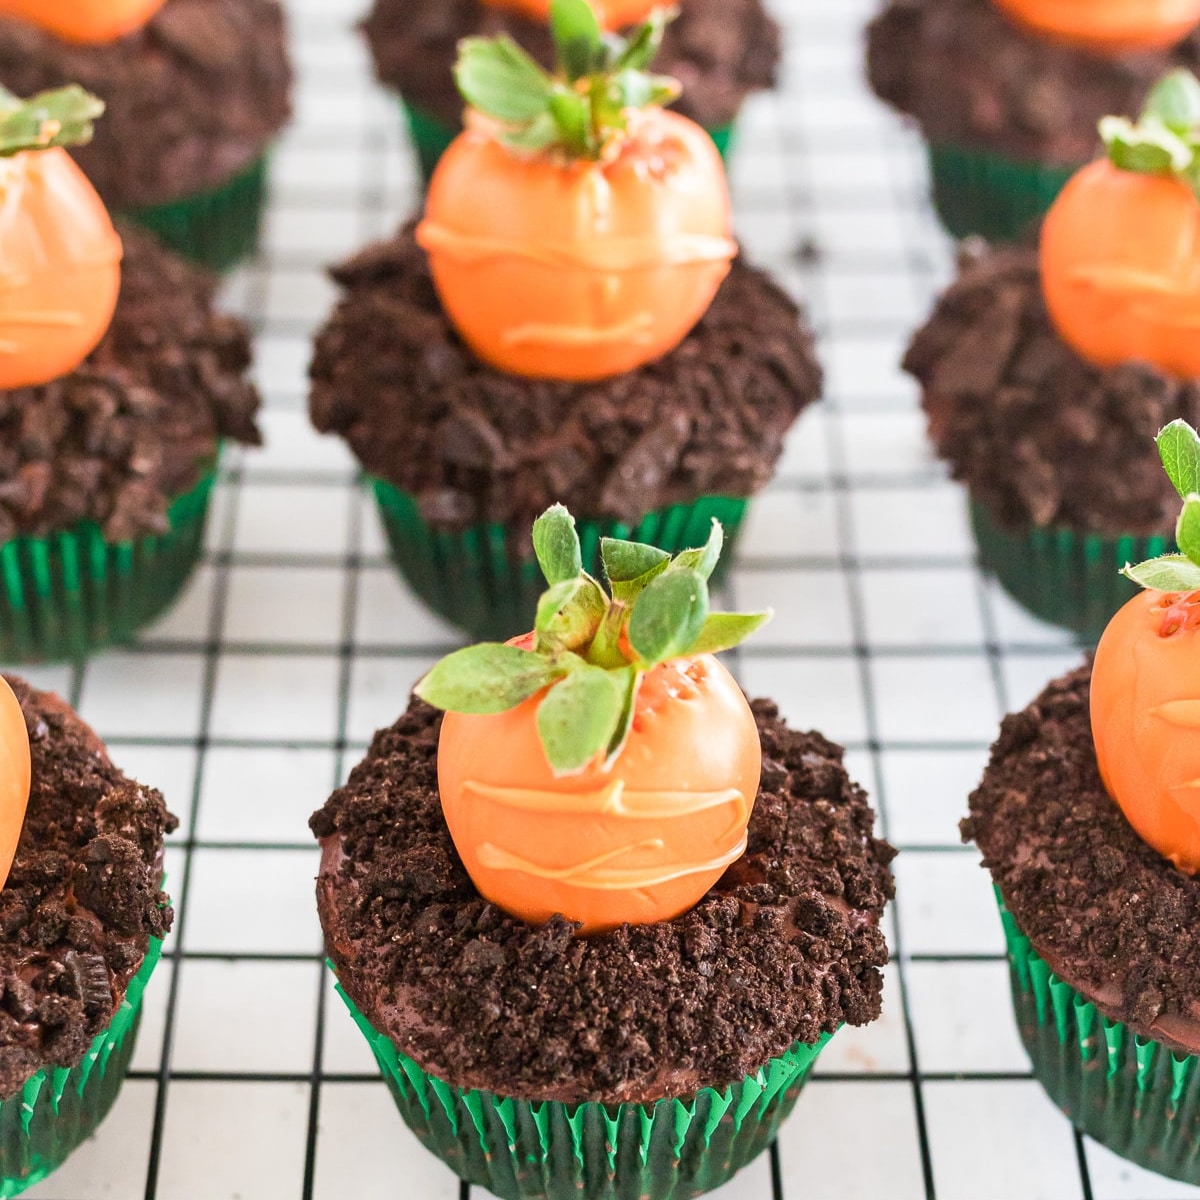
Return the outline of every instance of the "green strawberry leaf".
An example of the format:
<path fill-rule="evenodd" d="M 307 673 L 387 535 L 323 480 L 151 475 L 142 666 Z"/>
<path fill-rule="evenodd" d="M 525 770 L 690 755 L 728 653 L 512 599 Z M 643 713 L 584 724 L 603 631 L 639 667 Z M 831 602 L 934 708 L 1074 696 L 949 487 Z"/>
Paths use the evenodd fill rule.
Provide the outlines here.
<path fill-rule="evenodd" d="M 9 157 L 24 151 L 85 144 L 91 141 L 94 131 L 93 122 L 105 112 L 105 103 L 76 85 L 42 92 L 26 100 L 21 100 L 6 89 L 0 88 L 0 157 Z"/>
<path fill-rule="evenodd" d="M 1152 89 L 1145 104 L 1144 116 L 1154 118 L 1167 128 L 1183 137 L 1200 128 L 1200 83 L 1192 73 L 1185 69 L 1178 69 L 1164 76 Z"/>
<path fill-rule="evenodd" d="M 769 621 L 774 614 L 770 611 L 751 614 L 729 613 L 711 613 L 707 618 L 698 637 L 686 651 L 690 655 L 713 654 L 734 648 Z"/>
<path fill-rule="evenodd" d="M 543 574 L 549 584 L 553 585 L 579 577 L 583 571 L 581 549 L 574 519 L 563 505 L 557 504 L 546 510 L 534 523 L 532 537 L 536 557 Z"/>
<path fill-rule="evenodd" d="M 515 125 L 534 121 L 548 111 L 552 81 L 537 63 L 510 37 L 504 35 L 494 39 L 475 37 L 466 38 L 460 44 L 455 76 L 460 91 L 471 107 L 500 121 Z"/>
<path fill-rule="evenodd" d="M 694 570 L 668 571 L 650 583 L 636 600 L 628 625 L 629 642 L 644 665 L 653 665 L 685 654 L 699 637 L 709 612 L 708 588 L 706 580 Z"/>
<path fill-rule="evenodd" d="M 552 586 L 539 600 L 535 628 L 538 635 L 537 650 L 542 653 L 556 653 L 562 651 L 576 651 L 589 645 L 594 639 L 604 619 L 608 604 L 608 599 L 596 581 L 582 574 Z"/>
<path fill-rule="evenodd" d="M 1189 592 L 1200 590 L 1200 566 L 1183 555 L 1168 555 L 1133 566 L 1128 565 L 1120 572 L 1143 588 L 1165 592 Z"/>
<path fill-rule="evenodd" d="M 671 555 L 653 546 L 604 537 L 601 541 L 601 560 L 614 599 L 631 606 L 648 584 L 668 569 L 671 563 Z"/>
<path fill-rule="evenodd" d="M 624 748 L 632 729 L 636 706 L 636 699 L 645 673 L 631 666 L 608 673 L 616 679 L 621 687 L 623 699 L 619 720 L 608 746 L 606 764 L 610 766 L 620 754 Z"/>
<path fill-rule="evenodd" d="M 509 711 L 564 675 L 568 669 L 564 664 L 534 652 L 495 643 L 483 643 L 462 649 L 441 660 L 414 688 L 415 694 L 433 706 L 446 711 L 483 715 Z"/>
<path fill-rule="evenodd" d="M 666 28 L 676 14 L 670 9 L 662 7 L 654 10 L 649 17 L 627 40 L 615 38 L 611 67 L 613 71 L 633 70 L 644 71 L 650 67 L 660 52 Z"/>
<path fill-rule="evenodd" d="M 1186 497 L 1177 523 L 1176 542 L 1181 552 L 1195 564 L 1200 565 L 1200 496 L 1194 493 Z"/>
<path fill-rule="evenodd" d="M 557 83 L 552 92 L 549 103 L 551 116 L 556 124 L 559 138 L 569 152 L 581 157 L 590 153 L 592 133 L 590 122 L 590 112 L 587 98 L 571 88 Z"/>
<path fill-rule="evenodd" d="M 603 34 L 597 16 L 587 0 L 552 0 L 550 8 L 550 24 L 559 62 L 570 83 L 604 68 L 607 55 Z"/>
<path fill-rule="evenodd" d="M 1170 480 L 1183 499 L 1200 491 L 1200 435 L 1182 419 L 1177 419 L 1168 425 L 1158 434 L 1157 445 L 1164 468 Z"/>
<path fill-rule="evenodd" d="M 709 539 L 703 548 L 684 551 L 675 557 L 671 565 L 670 570 L 685 569 L 694 570 L 706 580 L 710 579 L 724 549 L 724 532 L 720 522 L 713 518 Z"/>
<path fill-rule="evenodd" d="M 1122 170 L 1135 173 L 1169 176 L 1186 172 L 1194 162 L 1195 152 L 1190 145 L 1156 119 L 1148 118 L 1136 126 L 1124 118 L 1107 117 L 1100 123 L 1101 136 L 1107 146 L 1110 160 Z"/>
<path fill-rule="evenodd" d="M 554 773 L 559 776 L 577 773 L 587 767 L 598 754 L 607 750 L 620 722 L 625 702 L 625 692 L 618 674 L 599 667 L 586 665 L 580 667 L 550 689 L 538 708 L 537 720 L 540 739 Z"/>

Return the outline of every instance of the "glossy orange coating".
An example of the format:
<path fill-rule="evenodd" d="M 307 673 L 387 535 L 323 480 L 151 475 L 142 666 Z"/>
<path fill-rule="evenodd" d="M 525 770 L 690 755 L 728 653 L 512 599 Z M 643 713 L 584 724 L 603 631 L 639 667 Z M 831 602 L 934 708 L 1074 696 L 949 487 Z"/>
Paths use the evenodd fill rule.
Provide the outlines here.
<path fill-rule="evenodd" d="M 427 252 L 440 299 L 464 340 L 481 359 L 502 370 L 522 376 L 584 381 L 620 375 L 674 350 L 708 309 L 736 254 L 729 194 L 722 162 L 710 137 L 696 124 L 670 111 L 650 109 L 630 115 L 631 129 L 619 153 L 610 162 L 561 161 L 549 155 L 518 156 L 504 148 L 486 129 L 469 127 L 448 149 L 434 175 L 417 239 Z"/>
<path fill-rule="evenodd" d="M 164 6 L 165 0 L 0 0 L 0 15 L 22 19 L 51 33 L 65 41 L 83 44 L 98 44 L 112 42 L 143 27 Z"/>
<path fill-rule="evenodd" d="M 664 6 L 664 0 L 591 0 L 591 4 L 603 28 L 610 30 L 619 30 L 645 21 L 656 8 Z M 482 0 L 488 6 L 517 12 L 534 20 L 549 21 L 551 0 Z"/>
<path fill-rule="evenodd" d="M 23 152 L 0 160 L 0 390 L 43 384 L 72 372 L 97 345 L 111 324 L 120 285 L 121 243 L 105 207 L 90 183 L 63 148 Z"/>
<path fill-rule="evenodd" d="M 1040 258 L 1042 285 L 1047 307 L 1060 336 L 1085 359 L 1102 368 L 1140 360 L 1182 377 L 1200 377 L 1200 202 L 1186 185 L 1171 178 L 1126 172 L 1106 160 L 1098 160 L 1075 175 L 1050 210 L 1043 225 Z"/>
<path fill-rule="evenodd" d="M 1200 23 L 1200 0 L 994 0 L 997 6 L 1016 23 L 1039 35 L 1109 55 L 1168 48 L 1179 42 Z"/>
<path fill-rule="evenodd" d="M 1098 764 L 1106 787 L 1140 837 L 1181 869 L 1192 874 L 1200 871 L 1200 592 L 1184 596 L 1148 591 L 1135 597 L 1117 613 L 1105 631 L 1095 655 L 1091 688 L 1091 719 Z"/>
<path fill-rule="evenodd" d="M 27 728 L 22 710 L 11 688 L 4 679 L 0 677 L 0 888 L 6 883 L 19 841 L 31 788 L 31 758 Z"/>
<path fill-rule="evenodd" d="M 703 656 L 661 664 L 643 678 L 630 739 L 609 770 L 601 757 L 582 774 L 556 779 L 539 740 L 536 720 L 541 694 L 504 714 L 483 716 L 448 713 L 444 719 L 437 758 L 443 811 L 459 854 L 481 894 L 506 911 L 530 923 L 542 923 L 559 911 L 592 934 L 627 922 L 644 924 L 670 919 L 692 908 L 745 849 L 747 824 L 758 791 L 762 749 L 753 715 L 738 685 L 716 658 Z"/>

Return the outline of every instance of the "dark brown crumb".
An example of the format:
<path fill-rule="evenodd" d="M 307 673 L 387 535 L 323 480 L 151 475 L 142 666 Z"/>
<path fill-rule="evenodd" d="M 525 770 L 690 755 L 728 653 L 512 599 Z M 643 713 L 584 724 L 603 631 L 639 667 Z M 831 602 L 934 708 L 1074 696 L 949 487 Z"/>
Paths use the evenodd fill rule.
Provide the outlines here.
<path fill-rule="evenodd" d="M 903 365 L 922 384 L 931 437 L 953 472 L 1002 525 L 1014 529 L 1063 527 L 1110 536 L 1173 534 L 1179 499 L 1162 469 L 1153 439 L 1161 428 L 1180 416 L 1194 425 L 1200 418 L 1200 384 L 1175 378 L 1143 363 L 1102 370 L 1082 360 L 1055 332 L 1043 302 L 1036 252 L 1028 247 L 990 250 L 979 242 L 966 248 L 961 276 L 942 296 L 932 317 L 913 339 Z"/>
<path fill-rule="evenodd" d="M 1138 1035 L 1169 1041 L 1192 1041 L 1190 1053 L 1200 1052 L 1200 881 L 1181 872 L 1138 837 L 1104 787 L 1099 774 L 1091 731 L 1089 706 L 1091 663 L 1050 684 L 1025 711 L 1006 717 L 981 784 L 970 798 L 970 817 L 962 823 L 963 840 L 974 840 L 1018 925 L 1055 969 L 1112 1017 L 1131 1026 Z"/>
<path fill-rule="evenodd" d="M 896 852 L 873 835 L 874 814 L 842 766 L 843 751 L 817 734 L 790 731 L 769 701 L 754 702 L 764 753 L 762 784 L 751 822 L 749 850 L 692 911 L 673 921 L 580 939 L 563 917 L 534 928 L 510 917 L 480 898 L 459 860 L 443 819 L 437 790 L 436 751 L 441 715 L 416 700 L 394 726 L 378 733 L 366 758 L 309 823 L 325 850 L 317 895 L 328 948 L 344 986 L 363 1012 L 405 1052 L 450 1082 L 529 1098 L 639 1100 L 732 1083 L 798 1041 L 810 1042 L 844 1022 L 860 1026 L 878 1017 L 886 945 L 877 923 L 894 887 L 887 865 Z"/>
<path fill-rule="evenodd" d="M 90 145 L 72 151 L 107 203 L 117 209 L 128 210 L 164 204 L 216 188 L 234 177 L 260 156 L 289 116 L 290 69 L 287 58 L 283 11 L 277 0 L 169 0 L 142 30 L 107 45 L 73 45 L 14 18 L 0 18 L 0 81 L 20 96 L 76 82 L 106 101 L 107 108 Z"/>
<path fill-rule="evenodd" d="M 578 516 L 635 522 L 651 510 L 706 495 L 748 496 L 766 484 L 782 451 L 784 437 L 800 412 L 820 395 L 821 375 L 810 334 L 793 302 L 759 272 L 737 262 L 709 311 L 680 347 L 657 362 L 599 384 L 579 384 L 521 379 L 486 366 L 465 347 L 439 304 L 424 255 L 408 227 L 394 240 L 375 244 L 332 273 L 347 293 L 316 341 L 310 411 L 317 429 L 345 436 L 367 471 L 418 497 L 424 518 L 440 530 L 493 521 L 526 531 L 550 503 L 563 502 Z"/>
<path fill-rule="evenodd" d="M 552 46 L 545 24 L 474 0 L 376 0 L 364 27 L 380 80 L 447 124 L 457 127 L 464 103 L 454 84 L 452 70 L 459 40 L 470 35 L 491 36 L 506 32 L 546 66 L 552 62 Z M 709 129 L 730 125 L 748 93 L 773 86 L 781 55 L 781 31 L 760 0 L 688 0 L 669 29 L 654 71 L 677 78 L 685 89 L 677 110 Z"/>
<path fill-rule="evenodd" d="M 985 149 L 1012 159 L 1062 165 L 1086 164 L 1099 147 L 1098 122 L 1106 115 L 1136 116 L 1152 86 L 1171 69 L 1200 70 L 1200 30 L 1171 50 L 1102 57 L 1021 31 L 1000 12 L 993 0 L 893 0 L 868 29 L 868 75 L 875 93 L 899 110 L 916 118 L 929 142 Z"/>
<path fill-rule="evenodd" d="M 35 691 L 17 677 L 5 676 L 21 704 L 32 744 L 32 790 L 12 873 L 0 894 L 0 1098 L 9 1098 L 40 1068 L 76 1066 L 98 1032 L 108 1024 L 144 956 L 151 936 L 164 937 L 174 916 L 160 889 L 163 837 L 178 825 L 158 792 L 127 779 L 110 761 L 92 731 L 55 695 Z"/>
<path fill-rule="evenodd" d="M 254 421 L 260 398 L 246 376 L 250 361 L 249 333 L 242 322 L 211 310 L 216 279 L 169 254 L 149 235 L 124 225 L 120 230 L 125 249 L 120 297 L 113 323 L 100 345 L 73 374 L 46 385 L 0 392 L 0 544 L 19 534 L 45 535 L 89 518 L 101 526 L 108 541 L 119 541 L 166 530 L 169 501 L 192 488 L 213 464 L 221 437 L 257 445 L 261 439 Z"/>

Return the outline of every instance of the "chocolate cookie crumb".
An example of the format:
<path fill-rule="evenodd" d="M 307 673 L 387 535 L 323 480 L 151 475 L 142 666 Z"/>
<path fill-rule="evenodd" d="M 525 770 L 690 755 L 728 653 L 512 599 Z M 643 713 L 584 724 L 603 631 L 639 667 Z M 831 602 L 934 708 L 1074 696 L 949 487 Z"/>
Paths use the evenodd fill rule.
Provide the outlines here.
<path fill-rule="evenodd" d="M 41 1067 L 75 1067 L 99 1032 L 108 1024 L 146 952 L 150 937 L 164 937 L 174 916 L 160 887 L 163 837 L 178 826 L 159 792 L 132 782 L 112 765 L 96 736 L 57 696 L 35 690 L 16 677 L 5 676 L 21 704 L 31 736 L 32 784 L 29 804 L 12 870 L 0 896 L 0 1099 L 12 1097 Z"/>
<path fill-rule="evenodd" d="M 785 435 L 799 415 L 820 394 L 821 376 L 810 333 L 794 303 L 762 274 L 738 261 L 706 314 L 680 347 L 656 362 L 613 379 L 586 384 L 517 378 L 481 363 L 462 342 L 438 301 L 425 256 L 408 225 L 395 239 L 375 244 L 331 273 L 347 292 L 316 341 L 310 411 L 316 428 L 345 437 L 367 471 L 418 497 L 423 517 L 437 529 L 455 530 L 486 521 L 526 530 L 548 505 L 562 501 L 579 517 L 637 522 L 647 511 L 706 495 L 748 496 L 766 484 L 782 452 Z"/>
<path fill-rule="evenodd" d="M 638 1102 L 734 1082 L 799 1041 L 810 1042 L 844 1022 L 860 1026 L 878 1017 L 886 947 L 878 922 L 894 885 L 888 867 L 895 850 L 872 835 L 875 815 L 842 766 L 843 751 L 817 734 L 790 731 L 767 700 L 753 703 L 765 754 L 762 784 L 750 824 L 748 849 L 694 909 L 673 921 L 580 938 L 562 916 L 536 928 L 510 917 L 479 896 L 458 857 L 441 813 L 435 769 L 441 714 L 416 700 L 394 726 L 378 733 L 365 759 L 309 823 L 324 848 L 317 896 L 328 949 L 345 989 L 368 1018 L 421 1065 L 457 1086 L 563 1101 Z"/>

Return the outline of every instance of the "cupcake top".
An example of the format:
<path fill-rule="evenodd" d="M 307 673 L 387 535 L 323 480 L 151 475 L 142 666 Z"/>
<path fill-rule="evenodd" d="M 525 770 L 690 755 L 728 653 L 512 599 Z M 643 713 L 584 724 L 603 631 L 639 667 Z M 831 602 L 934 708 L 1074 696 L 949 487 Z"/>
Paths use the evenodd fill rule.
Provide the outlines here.
<path fill-rule="evenodd" d="M 143 26 L 114 41 L 97 44 L 77 43 L 23 19 L 0 16 L 0 83 L 23 96 L 76 81 L 105 101 L 109 112 L 92 143 L 74 153 L 108 205 L 125 210 L 160 205 L 215 188 L 243 171 L 262 154 L 289 116 L 290 71 L 286 51 L 283 11 L 277 0 L 167 0 Z"/>
<path fill-rule="evenodd" d="M 29 1077 L 44 1067 L 72 1067 L 80 1061 L 98 1032 L 108 1025 L 146 954 L 150 937 L 163 938 L 174 916 L 161 889 L 163 837 L 177 826 L 158 792 L 129 780 L 111 764 L 99 739 L 58 696 L 35 690 L 16 677 L 5 677 L 17 697 L 27 730 L 32 765 L 29 804 L 12 868 L 0 897 L 0 1099 L 15 1095 Z"/>
<path fill-rule="evenodd" d="M 213 467 L 222 437 L 257 445 L 260 439 L 254 420 L 260 399 L 247 377 L 250 355 L 248 330 L 240 321 L 213 312 L 214 277 L 174 257 L 147 234 L 122 225 L 124 249 L 119 296 L 111 325 L 94 351 L 71 373 L 39 386 L 0 390 L 0 543 L 20 534 L 42 536 L 88 518 L 101 526 L 108 541 L 118 541 L 167 531 L 166 514 L 170 501 L 195 485 Z"/>
<path fill-rule="evenodd" d="M 1106 114 L 1137 112 L 1156 80 L 1171 68 L 1200 69 L 1200 30 L 1193 30 L 1171 48 L 1112 54 L 1077 47 L 1017 24 L 1002 7 L 1037 9 L 1038 4 L 991 0 L 893 0 L 870 27 L 868 37 L 868 75 L 872 87 L 888 104 L 916 118 L 929 142 L 977 148 L 1012 159 L 1066 166 L 1087 162 L 1093 155 L 1096 123 Z M 1097 5 L 1080 4 L 1082 13 Z"/>
<path fill-rule="evenodd" d="M 461 118 L 463 105 L 450 72 L 458 43 L 466 36 L 508 34 L 546 66 L 553 64 L 554 48 L 545 20 L 521 13 L 522 4 L 485 4 L 477 0 L 377 0 L 364 26 L 380 81 L 400 91 L 409 102 L 455 127 Z M 781 52 L 781 33 L 760 0 L 683 0 L 678 17 L 666 34 L 659 67 L 684 85 L 684 94 L 677 103 L 677 110 L 711 130 L 730 125 L 748 93 L 773 86 Z"/>

